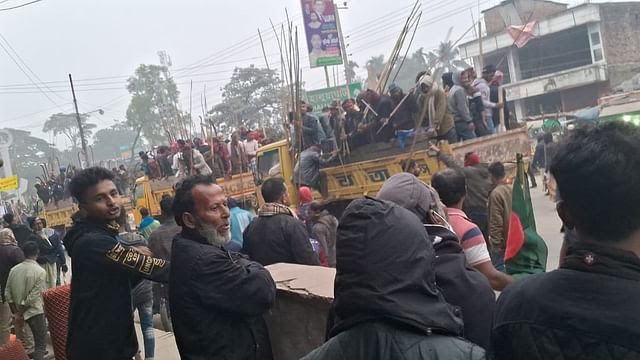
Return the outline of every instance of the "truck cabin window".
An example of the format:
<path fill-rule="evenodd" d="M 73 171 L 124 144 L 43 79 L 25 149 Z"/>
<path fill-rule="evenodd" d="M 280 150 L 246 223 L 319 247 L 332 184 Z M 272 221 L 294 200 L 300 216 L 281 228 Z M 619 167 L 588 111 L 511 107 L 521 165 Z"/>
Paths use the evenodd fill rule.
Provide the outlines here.
<path fill-rule="evenodd" d="M 268 178 L 276 176 L 281 174 L 279 150 L 277 148 L 272 150 L 268 151 L 258 157 L 258 162 L 257 166 L 258 170 L 258 180 L 264 180 Z"/>

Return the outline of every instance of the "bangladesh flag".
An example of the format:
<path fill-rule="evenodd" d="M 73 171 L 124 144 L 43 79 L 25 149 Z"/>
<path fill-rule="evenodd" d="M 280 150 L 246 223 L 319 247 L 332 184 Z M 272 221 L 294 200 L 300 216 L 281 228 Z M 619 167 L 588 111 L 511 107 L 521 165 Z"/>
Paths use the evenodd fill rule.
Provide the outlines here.
<path fill-rule="evenodd" d="M 545 272 L 548 252 L 547 246 L 541 236 L 537 233 L 533 208 L 531 200 L 528 178 L 526 173 L 522 154 L 517 154 L 517 172 L 516 177 L 513 183 L 512 200 L 512 208 L 505 254 L 505 258 L 506 272 L 517 277 L 533 274 Z"/>

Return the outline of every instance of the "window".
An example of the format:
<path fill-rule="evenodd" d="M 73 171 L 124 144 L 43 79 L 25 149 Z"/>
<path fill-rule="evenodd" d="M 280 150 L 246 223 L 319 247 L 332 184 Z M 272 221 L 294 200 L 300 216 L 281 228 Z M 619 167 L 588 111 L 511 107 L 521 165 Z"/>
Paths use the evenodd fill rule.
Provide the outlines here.
<path fill-rule="evenodd" d="M 598 48 L 593 50 L 593 56 L 594 62 L 602 61 L 603 60 L 603 56 L 602 49 Z"/>
<path fill-rule="evenodd" d="M 600 39 L 599 32 L 594 32 L 590 34 L 591 38 L 591 42 L 592 46 L 595 46 L 600 44 Z"/>
<path fill-rule="evenodd" d="M 275 149 L 268 151 L 263 154 L 258 156 L 257 160 L 258 174 L 258 180 L 264 180 L 270 177 L 273 177 L 279 174 L 281 174 L 280 163 L 279 149 Z"/>
<path fill-rule="evenodd" d="M 134 200 L 136 201 L 143 198 L 144 196 L 144 186 L 141 184 L 136 184 L 134 188 Z"/>

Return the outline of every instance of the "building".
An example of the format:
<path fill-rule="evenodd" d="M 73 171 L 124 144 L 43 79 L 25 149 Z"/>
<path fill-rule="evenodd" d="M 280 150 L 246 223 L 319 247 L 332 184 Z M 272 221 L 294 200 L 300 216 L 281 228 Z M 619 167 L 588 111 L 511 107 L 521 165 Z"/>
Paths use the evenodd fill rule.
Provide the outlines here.
<path fill-rule="evenodd" d="M 598 98 L 611 93 L 622 83 L 640 72 L 640 2 L 598 3 L 587 3 L 570 8 L 567 4 L 541 0 L 506 0 L 496 6 L 483 11 L 486 35 L 479 39 L 459 45 L 460 54 L 463 58 L 472 59 L 476 67 L 480 67 L 480 57 L 482 53 L 483 64 L 493 64 L 505 74 L 506 101 L 512 102 L 517 119 L 544 113 L 566 112 L 597 105 Z M 524 34 L 512 36 L 515 25 L 520 29 L 525 24 L 531 25 L 534 36 L 519 49 L 515 44 Z"/>

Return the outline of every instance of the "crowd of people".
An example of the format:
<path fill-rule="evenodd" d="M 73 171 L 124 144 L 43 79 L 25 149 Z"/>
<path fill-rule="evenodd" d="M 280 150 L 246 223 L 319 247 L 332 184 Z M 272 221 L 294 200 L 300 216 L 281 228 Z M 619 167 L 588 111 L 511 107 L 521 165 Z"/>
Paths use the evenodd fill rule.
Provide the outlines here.
<path fill-rule="evenodd" d="M 342 102 L 334 101 L 316 116 L 311 105 L 302 103 L 300 107 L 301 119 L 295 124 L 296 114 L 289 113 L 289 127 L 295 148 L 302 151 L 312 146 L 319 146 L 326 154 L 337 150 L 347 154 L 352 149 L 373 142 L 395 142 L 401 150 L 405 150 L 408 140 L 418 133 L 425 133 L 430 137 L 452 143 L 498 133 L 502 116 L 506 130 L 511 128 L 511 118 L 509 110 L 499 95 L 499 89 L 505 75 L 492 65 L 486 65 L 479 78 L 473 68 L 451 73 L 444 73 L 441 87 L 429 73 L 421 72 L 417 74 L 415 87 L 406 92 L 394 83 L 388 87 L 388 95 L 369 89 L 359 94 L 356 99 L 348 99 Z"/>
<path fill-rule="evenodd" d="M 169 146 L 165 145 L 159 146 L 150 152 L 142 151 L 138 154 L 140 158 L 142 171 L 151 179 L 158 179 L 173 176 L 182 178 L 195 175 L 211 175 L 215 178 L 226 177 L 250 171 L 255 171 L 257 150 L 261 146 L 269 142 L 261 131 L 253 130 L 248 130 L 242 127 L 232 133 L 229 139 L 225 140 L 223 135 L 210 138 L 207 143 L 200 138 L 186 139 L 188 140 L 178 139 Z"/>
<path fill-rule="evenodd" d="M 274 281 L 265 266 L 282 262 L 336 268 L 334 300 L 327 321 L 327 342 L 303 358 L 308 359 L 511 359 L 515 360 L 633 358 L 640 356 L 635 330 L 639 312 L 633 299 L 640 272 L 640 188 L 635 174 L 640 173 L 640 129 L 623 122 L 576 130 L 556 148 L 546 164 L 558 187 L 557 209 L 566 235 L 559 269 L 543 274 L 546 264 L 527 263 L 537 271 L 505 274 L 505 254 L 512 224 L 512 188 L 506 181 L 503 163 L 485 164 L 472 152 L 461 165 L 432 147 L 448 168 L 433 175 L 431 186 L 419 180 L 414 166 L 387 179 L 375 198 L 354 199 L 338 219 L 327 211 L 327 203 L 313 200 L 311 188 L 300 187 L 300 204 L 291 204 L 285 180 L 271 177 L 261 185 L 264 202 L 255 216 L 237 206 L 209 174 L 190 174 L 177 186 L 175 196 L 162 198 L 160 219 L 144 216 L 137 232 L 129 230 L 113 171 L 97 167 L 81 170 L 70 182 L 69 189 L 80 209 L 63 241 L 72 261 L 73 281 L 67 345 L 68 359 L 129 359 L 142 356 L 134 332 L 133 311 L 138 310 L 143 331 L 145 359 L 154 358 L 153 317 L 154 297 L 167 307 L 178 349 L 183 359 L 210 359 L 222 356 L 231 359 L 273 359 L 269 331 L 263 316 L 273 307 L 277 297 Z M 0 279 L 2 283 L 1 340 L 6 343 L 12 323 L 19 338 L 28 344 L 27 327 L 33 335 L 33 359 L 42 359 L 46 334 L 41 292 L 64 281 L 66 264 L 59 237 L 39 218 L 28 219 L 29 226 L 20 225 L 9 213 L 0 232 Z"/>

